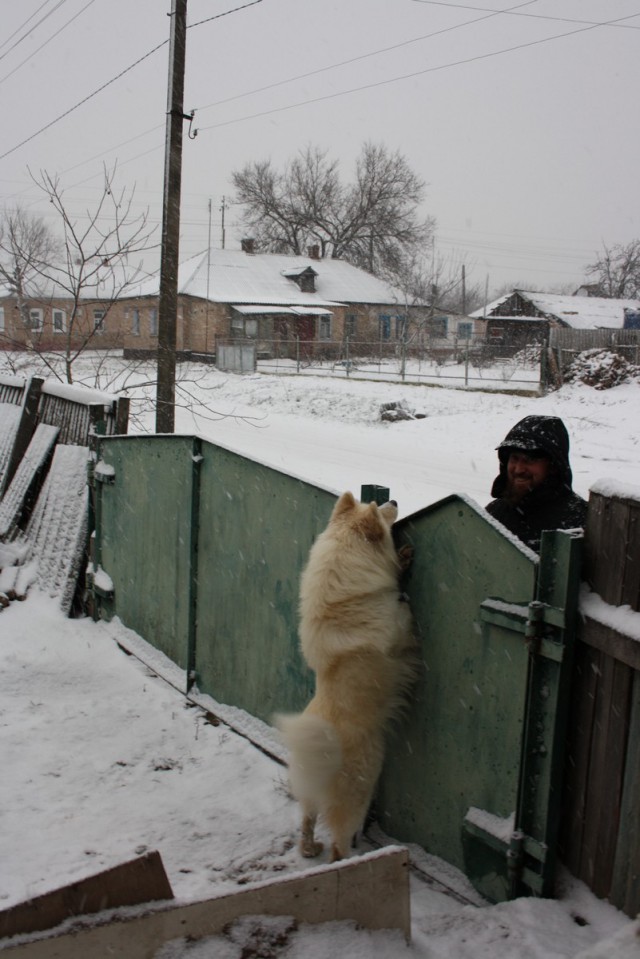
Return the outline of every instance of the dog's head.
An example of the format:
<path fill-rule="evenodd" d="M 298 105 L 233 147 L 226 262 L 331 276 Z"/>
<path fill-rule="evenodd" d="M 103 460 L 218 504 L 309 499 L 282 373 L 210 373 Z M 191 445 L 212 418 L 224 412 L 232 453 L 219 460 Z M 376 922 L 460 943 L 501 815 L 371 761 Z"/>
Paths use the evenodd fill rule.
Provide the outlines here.
<path fill-rule="evenodd" d="M 380 506 L 372 502 L 366 504 L 358 502 L 351 492 L 346 492 L 341 495 L 336 504 L 331 517 L 330 524 L 348 526 L 350 530 L 363 536 L 368 542 L 377 543 L 388 537 L 390 529 L 397 518 L 398 510 L 396 501 L 390 501 Z"/>

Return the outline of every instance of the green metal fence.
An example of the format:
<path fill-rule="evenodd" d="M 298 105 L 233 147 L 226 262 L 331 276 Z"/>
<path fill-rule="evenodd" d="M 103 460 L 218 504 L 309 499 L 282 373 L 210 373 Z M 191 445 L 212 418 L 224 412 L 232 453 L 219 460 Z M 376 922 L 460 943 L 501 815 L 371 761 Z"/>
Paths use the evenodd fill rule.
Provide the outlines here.
<path fill-rule="evenodd" d="M 526 890 L 547 895 L 553 880 L 564 714 L 563 683 L 570 661 L 573 612 L 576 602 L 579 541 L 568 533 L 545 534 L 540 561 L 502 533 L 483 511 L 463 497 L 451 496 L 397 523 L 398 540 L 412 543 L 416 555 L 405 586 L 416 621 L 424 667 L 407 716 L 396 730 L 380 786 L 376 812 L 383 828 L 395 838 L 416 843 L 468 872 L 480 890 L 497 901 Z M 110 589 L 95 583 L 99 615 L 117 617 L 185 669 L 185 689 L 192 681 L 218 701 L 237 706 L 268 722 L 274 711 L 303 708 L 313 692 L 313 677 L 300 658 L 297 635 L 298 581 L 313 540 L 325 526 L 336 497 L 332 493 L 192 436 L 101 438 L 95 474 L 95 563 L 110 577 Z"/>

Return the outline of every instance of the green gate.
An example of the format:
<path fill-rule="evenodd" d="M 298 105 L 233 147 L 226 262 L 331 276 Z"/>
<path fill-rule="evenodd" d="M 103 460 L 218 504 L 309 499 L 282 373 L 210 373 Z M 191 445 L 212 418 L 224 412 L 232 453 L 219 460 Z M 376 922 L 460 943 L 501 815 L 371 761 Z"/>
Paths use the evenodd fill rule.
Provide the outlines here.
<path fill-rule="evenodd" d="M 568 533 L 545 534 L 540 559 L 503 532 L 484 511 L 463 497 L 451 496 L 397 523 L 398 540 L 413 544 L 415 555 L 406 583 L 425 665 L 408 713 L 391 742 L 377 800 L 378 820 L 389 835 L 414 843 L 464 870 L 487 897 L 499 901 L 526 890 L 547 896 L 552 890 L 565 713 L 578 580 L 580 539 Z M 185 669 L 185 690 L 194 684 L 220 702 L 236 706 L 268 722 L 274 711 L 300 710 L 312 695 L 313 677 L 300 658 L 297 634 L 299 578 L 314 539 L 327 523 L 335 495 L 198 438 L 181 436 L 100 438 L 95 473 L 95 563 L 106 575 L 96 576 L 95 589 L 101 616 L 119 615 L 120 620 Z M 382 490 L 373 486 L 363 490 L 363 499 L 380 498 Z"/>
<path fill-rule="evenodd" d="M 554 869 L 553 853 L 559 814 L 561 768 L 573 624 L 571 615 L 577 604 L 580 539 L 568 533 L 545 533 L 540 560 L 499 529 L 477 506 L 461 497 L 451 496 L 398 523 L 399 540 L 411 543 L 416 554 L 406 588 L 419 632 L 424 667 L 406 721 L 401 723 L 390 746 L 377 802 L 378 819 L 388 833 L 401 840 L 417 842 L 428 851 L 463 869 L 488 898 L 499 901 L 527 890 L 543 895 L 551 894 Z"/>

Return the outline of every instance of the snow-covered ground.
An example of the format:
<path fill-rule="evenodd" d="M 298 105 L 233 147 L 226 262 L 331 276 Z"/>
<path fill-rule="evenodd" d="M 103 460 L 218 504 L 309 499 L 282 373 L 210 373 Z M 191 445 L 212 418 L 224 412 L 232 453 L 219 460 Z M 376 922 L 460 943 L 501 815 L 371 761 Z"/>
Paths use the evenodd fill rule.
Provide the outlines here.
<path fill-rule="evenodd" d="M 224 725 L 211 726 L 202 710 L 186 704 L 180 694 L 135 658 L 125 656 L 117 644 L 120 626 L 65 619 L 50 600 L 32 591 L 24 603 L 13 603 L 0 614 L 0 745 L 4 772 L 0 784 L 3 825 L 0 834 L 0 909 L 127 860 L 146 850 L 159 849 L 176 897 L 187 902 L 243 887 L 245 883 L 307 869 L 296 848 L 298 810 L 287 794 L 285 769 Z M 576 384 L 541 399 L 312 377 L 234 376 L 187 366 L 179 372 L 177 430 L 200 434 L 269 464 L 338 491 L 371 482 L 389 486 L 404 515 L 455 491 L 486 504 L 498 463 L 494 448 L 517 419 L 531 412 L 562 415 L 570 431 L 576 491 L 586 496 L 592 483 L 607 478 L 637 487 L 640 475 L 640 386 L 635 382 L 602 392 Z M 627 937 L 627 951 L 601 946 L 602 956 L 633 955 L 627 918 L 565 874 L 556 900 L 523 899 L 495 906 L 478 906 L 463 877 L 436 860 L 417 856 L 440 884 L 411 875 L 413 946 L 392 933 L 367 933 L 346 925 L 301 929 L 291 935 L 286 957 L 330 956 L 441 959 L 568 959 L 619 932 Z M 240 957 L 242 936 L 234 941 L 179 944 L 164 958 Z M 153 430 L 153 413 L 135 397 L 154 388 L 131 386 L 152 378 L 150 369 L 126 373 L 133 402 L 133 431 Z M 398 400 L 425 418 L 393 423 L 380 422 L 380 404 Z M 96 382 L 87 360 L 87 385 L 110 390 L 111 382 Z"/>

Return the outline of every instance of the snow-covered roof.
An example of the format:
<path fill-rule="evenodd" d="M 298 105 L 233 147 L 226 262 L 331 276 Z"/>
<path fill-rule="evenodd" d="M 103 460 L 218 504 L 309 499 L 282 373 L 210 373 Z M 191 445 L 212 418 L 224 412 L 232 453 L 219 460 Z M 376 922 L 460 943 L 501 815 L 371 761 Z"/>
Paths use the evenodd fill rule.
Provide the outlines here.
<path fill-rule="evenodd" d="M 624 309 L 640 309 L 640 300 L 622 299 L 613 299 L 598 297 L 566 295 L 515 290 L 499 298 L 471 315 L 475 317 L 490 316 L 495 309 L 504 303 L 515 293 L 532 303 L 538 310 L 548 316 L 554 317 L 571 328 L 588 330 L 605 329 L 622 329 L 624 324 Z"/>
<path fill-rule="evenodd" d="M 348 303 L 385 304 L 404 304 L 403 292 L 343 260 L 329 259 L 316 260 L 305 256 L 273 254 L 248 254 L 242 251 L 213 250 L 192 257 L 180 265 L 178 276 L 178 293 L 222 303 L 278 305 L 313 307 L 330 307 Z M 315 293 L 304 293 L 288 275 L 297 275 L 310 268 L 316 273 Z M 128 296 L 157 296 L 159 291 L 159 274 L 128 291 Z"/>

